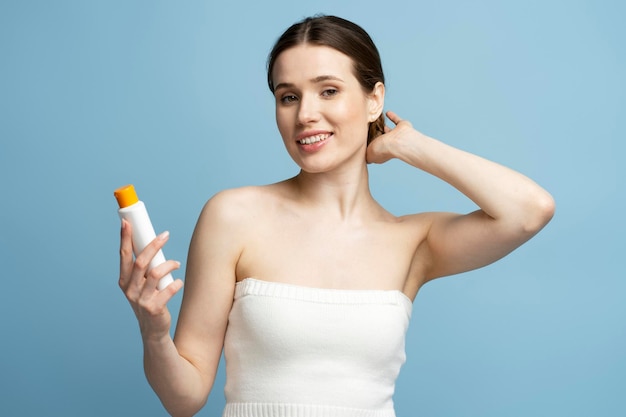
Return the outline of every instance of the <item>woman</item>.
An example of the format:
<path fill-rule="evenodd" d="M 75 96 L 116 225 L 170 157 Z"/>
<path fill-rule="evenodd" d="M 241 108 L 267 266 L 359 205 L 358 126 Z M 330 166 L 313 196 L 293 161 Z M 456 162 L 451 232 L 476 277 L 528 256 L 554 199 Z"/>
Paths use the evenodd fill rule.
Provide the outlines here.
<path fill-rule="evenodd" d="M 538 232 L 551 218 L 555 207 L 550 195 L 530 179 L 509 169 L 423 135 L 393 112 L 385 113 L 394 126 L 385 126 L 383 111 L 385 90 L 379 55 L 369 36 L 359 26 L 337 17 L 323 16 L 303 20 L 289 28 L 276 43 L 268 62 L 268 82 L 276 101 L 276 120 L 287 151 L 300 168 L 299 175 L 276 184 L 222 191 L 209 200 L 201 213 L 190 245 L 184 295 L 174 339 L 170 337 L 171 318 L 165 303 L 183 286 L 179 279 L 160 292 L 155 289 L 159 278 L 180 266 L 174 260 L 148 271 L 148 262 L 167 241 L 167 233 L 158 236 L 133 262 L 130 224 L 122 223 L 120 284 L 138 317 L 144 345 L 144 361 L 147 378 L 168 411 L 174 416 L 194 415 L 204 404 L 212 388 L 222 348 L 227 360 L 226 405 L 224 416 L 394 416 L 392 396 L 396 377 L 404 360 L 404 339 L 412 302 L 421 286 L 433 279 L 482 267 L 508 254 Z M 369 191 L 367 163 L 383 163 L 394 157 L 446 181 L 477 204 L 480 209 L 469 214 L 425 213 L 396 217 L 375 202 Z"/>

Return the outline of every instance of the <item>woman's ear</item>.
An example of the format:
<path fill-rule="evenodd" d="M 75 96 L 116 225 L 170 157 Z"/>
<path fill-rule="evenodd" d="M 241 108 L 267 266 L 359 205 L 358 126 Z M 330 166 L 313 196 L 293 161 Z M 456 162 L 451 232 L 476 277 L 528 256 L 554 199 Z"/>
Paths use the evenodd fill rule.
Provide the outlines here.
<path fill-rule="evenodd" d="M 377 82 L 372 91 L 368 96 L 369 104 L 369 119 L 370 123 L 376 121 L 382 113 L 384 106 L 385 88 L 383 82 Z"/>

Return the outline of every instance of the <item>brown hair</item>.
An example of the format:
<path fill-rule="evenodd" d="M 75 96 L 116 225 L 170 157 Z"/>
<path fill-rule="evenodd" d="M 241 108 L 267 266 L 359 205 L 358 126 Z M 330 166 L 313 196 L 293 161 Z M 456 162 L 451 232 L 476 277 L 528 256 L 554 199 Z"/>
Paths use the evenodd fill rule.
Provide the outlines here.
<path fill-rule="evenodd" d="M 330 47 L 350 57 L 354 64 L 354 72 L 357 79 L 366 92 L 372 92 L 377 82 L 384 83 L 384 76 L 379 52 L 367 32 L 359 26 L 347 20 L 334 16 L 319 15 L 313 17 L 309 17 L 289 27 L 276 42 L 268 57 L 267 70 L 268 87 L 274 92 L 272 73 L 276 59 L 283 52 L 292 47 L 303 44 L 309 44 Z M 384 133 L 385 119 L 384 114 L 381 114 L 378 119 L 370 124 L 367 141 L 368 145 L 376 137 Z"/>

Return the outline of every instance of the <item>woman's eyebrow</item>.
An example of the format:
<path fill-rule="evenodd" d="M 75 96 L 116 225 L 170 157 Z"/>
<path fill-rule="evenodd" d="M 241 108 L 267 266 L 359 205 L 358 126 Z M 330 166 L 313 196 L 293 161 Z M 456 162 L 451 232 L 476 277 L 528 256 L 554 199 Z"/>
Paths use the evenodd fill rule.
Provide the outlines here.
<path fill-rule="evenodd" d="M 331 80 L 334 81 L 338 81 L 342 82 L 344 81 L 340 78 L 336 76 L 330 75 L 322 75 L 309 80 L 314 83 L 318 83 Z"/>
<path fill-rule="evenodd" d="M 343 83 L 344 81 L 340 78 L 336 76 L 332 75 L 321 75 L 308 80 L 312 83 L 319 83 L 331 80 L 332 81 L 338 81 Z M 280 83 L 275 86 L 274 91 L 276 91 L 280 89 L 290 89 L 295 87 L 296 86 L 292 83 Z"/>

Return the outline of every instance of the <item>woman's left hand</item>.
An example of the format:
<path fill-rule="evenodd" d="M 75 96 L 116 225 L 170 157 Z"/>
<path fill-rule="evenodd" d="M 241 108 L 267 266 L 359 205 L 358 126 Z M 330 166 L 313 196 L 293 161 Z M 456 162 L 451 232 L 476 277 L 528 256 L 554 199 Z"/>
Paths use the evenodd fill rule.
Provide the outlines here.
<path fill-rule="evenodd" d="M 402 119 L 391 110 L 386 113 L 387 118 L 396 125 L 392 128 L 385 126 L 385 133 L 375 138 L 367 147 L 366 158 L 367 163 L 375 163 L 380 164 L 396 157 L 397 151 L 407 140 L 411 140 L 411 137 L 416 138 L 422 134 L 415 130 L 410 122 Z"/>

